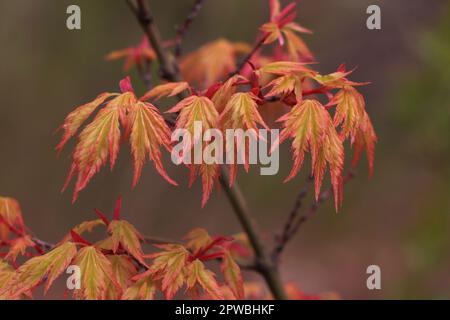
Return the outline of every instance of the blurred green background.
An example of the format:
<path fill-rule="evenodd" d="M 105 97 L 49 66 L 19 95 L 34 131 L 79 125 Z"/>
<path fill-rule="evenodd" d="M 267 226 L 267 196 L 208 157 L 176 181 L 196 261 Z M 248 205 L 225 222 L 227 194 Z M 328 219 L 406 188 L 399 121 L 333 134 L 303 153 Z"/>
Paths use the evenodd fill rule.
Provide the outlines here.
<path fill-rule="evenodd" d="M 332 72 L 344 61 L 349 67 L 358 66 L 351 80 L 373 82 L 362 90 L 380 142 L 377 146 L 374 177 L 368 180 L 365 159 L 361 162 L 355 179 L 347 185 L 343 209 L 335 215 L 331 202 L 321 207 L 315 217 L 302 227 L 283 255 L 281 271 L 285 280 L 294 282 L 307 293 L 337 292 L 342 298 L 450 298 L 450 45 L 450 6 L 448 1 L 404 0 L 391 1 L 339 0 L 302 0 L 300 6 L 298 22 L 314 31 L 314 35 L 304 37 L 320 63 L 316 68 L 322 73 Z M 214 234 L 231 234 L 240 232 L 240 228 L 223 193 L 215 192 L 204 210 L 200 209 L 200 184 L 187 188 L 187 174 L 184 168 L 166 165 L 171 176 L 182 184 L 179 188 L 171 187 L 147 164 L 140 183 L 135 190 L 131 190 L 132 168 L 127 146 L 123 147 L 114 173 L 104 169 L 93 180 L 73 206 L 70 191 L 60 194 L 70 162 L 71 144 L 58 160 L 54 151 L 58 138 L 54 131 L 73 108 L 93 99 L 100 92 L 116 90 L 118 81 L 124 76 L 121 62 L 104 62 L 104 55 L 112 50 L 138 43 L 142 36 L 140 28 L 123 1 L 51 0 L 18 0 L 0 3 L 0 89 L 1 105 L 0 128 L 0 195 L 16 197 L 21 203 L 27 224 L 40 238 L 56 242 L 75 224 L 94 217 L 93 207 L 110 211 L 118 194 L 124 197 L 123 215 L 145 234 L 178 238 L 194 227 L 204 227 Z M 219 37 L 253 43 L 258 28 L 268 17 L 268 0 L 207 0 L 204 9 L 190 30 L 184 44 L 186 52 Z M 259 223 L 267 244 L 273 243 L 273 235 L 278 232 L 307 176 L 306 166 L 293 182 L 281 184 L 291 167 L 290 155 L 286 146 L 281 155 L 281 170 L 277 176 L 259 176 L 257 168 L 238 176 L 253 215 Z M 166 40 L 174 36 L 174 25 L 183 20 L 193 0 L 152 1 L 151 7 Z M 366 29 L 366 7 L 371 4 L 381 5 L 383 29 L 374 31 Z M 66 7 L 71 4 L 80 5 L 82 12 L 82 31 L 66 30 Z M 366 287 L 366 267 L 373 264 L 380 265 L 382 272 L 382 290 L 369 291 Z M 135 87 L 140 94 L 144 89 L 133 72 Z M 60 297 L 55 292 L 48 297 Z"/>

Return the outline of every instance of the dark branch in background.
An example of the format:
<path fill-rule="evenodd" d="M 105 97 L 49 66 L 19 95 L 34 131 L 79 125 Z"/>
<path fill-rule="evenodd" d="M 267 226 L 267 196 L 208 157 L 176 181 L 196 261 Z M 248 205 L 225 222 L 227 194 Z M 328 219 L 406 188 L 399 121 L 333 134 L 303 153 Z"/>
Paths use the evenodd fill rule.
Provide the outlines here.
<path fill-rule="evenodd" d="M 35 237 L 33 237 L 31 238 L 34 243 L 35 243 L 39 246 L 46 251 L 52 250 L 55 246 L 54 244 L 41 240 Z"/>
<path fill-rule="evenodd" d="M 309 185 L 313 178 L 309 176 L 307 185 L 301 190 L 297 197 L 294 205 L 283 228 L 281 235 L 277 237 L 277 243 L 272 252 L 272 261 L 277 264 L 278 264 L 280 256 L 288 243 L 295 235 L 298 231 L 301 225 L 302 225 L 313 216 L 321 204 L 330 198 L 333 193 L 331 187 L 320 194 L 317 201 L 315 201 L 303 215 L 299 216 L 299 214 L 303 201 L 307 194 L 308 185 Z M 351 170 L 343 179 L 343 183 L 345 184 L 351 180 L 355 175 Z"/>
<path fill-rule="evenodd" d="M 182 43 L 188 30 L 193 22 L 199 14 L 203 6 L 203 4 L 205 0 L 196 0 L 187 17 L 185 21 L 177 27 L 177 31 L 175 43 L 175 55 L 177 58 L 181 56 L 182 50 Z"/>
<path fill-rule="evenodd" d="M 127 3 L 136 17 L 143 30 L 150 42 L 156 54 L 160 64 L 161 77 L 166 80 L 176 82 L 180 81 L 180 77 L 175 59 L 170 53 L 165 50 L 160 34 L 159 30 L 154 22 L 154 19 L 150 12 L 147 1 L 143 0 L 137 0 L 137 6 L 135 6 L 132 0 L 127 0 Z"/>
<path fill-rule="evenodd" d="M 236 184 L 231 188 L 229 187 L 226 170 L 222 167 L 220 182 L 232 206 L 234 211 L 244 230 L 247 234 L 256 256 L 258 271 L 263 276 L 271 291 L 274 298 L 280 300 L 285 300 L 287 297 L 280 275 L 276 267 L 271 261 L 256 230 L 254 223 L 250 217 L 250 215 L 241 192 Z M 173 56 L 165 49 L 158 29 L 154 22 L 149 10 L 148 3 L 144 0 L 137 0 L 137 7 L 134 6 L 132 0 L 126 0 L 147 36 L 149 41 L 156 53 L 160 63 L 162 77 L 170 81 L 180 81 L 181 77 L 179 73 L 179 69 Z M 179 95 L 178 98 L 183 99 L 187 95 Z"/>
<path fill-rule="evenodd" d="M 309 185 L 313 179 L 313 177 L 309 176 L 306 184 L 301 190 L 297 196 L 293 207 L 283 228 L 281 235 L 277 235 L 275 239 L 277 244 L 273 250 L 272 255 L 272 260 L 276 263 L 278 262 L 278 258 L 290 238 L 292 228 L 294 224 L 302 205 L 304 199 L 307 195 Z"/>
<path fill-rule="evenodd" d="M 268 37 L 268 33 L 267 35 L 265 35 L 257 42 L 253 48 L 243 59 L 239 64 L 234 72 L 230 74 L 230 77 L 240 73 L 247 63 L 249 63 L 258 50 L 260 49 Z"/>
<path fill-rule="evenodd" d="M 141 78 L 146 87 L 147 90 L 150 90 L 152 87 L 152 78 L 151 69 L 152 65 L 151 61 L 147 60 L 142 64 L 137 64 L 137 68 L 139 75 Z"/>

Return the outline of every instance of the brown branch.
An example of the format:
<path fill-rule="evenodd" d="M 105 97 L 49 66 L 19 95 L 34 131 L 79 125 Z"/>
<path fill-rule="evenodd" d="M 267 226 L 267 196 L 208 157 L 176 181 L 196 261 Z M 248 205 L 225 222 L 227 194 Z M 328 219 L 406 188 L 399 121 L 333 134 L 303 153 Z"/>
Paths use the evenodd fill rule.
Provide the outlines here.
<path fill-rule="evenodd" d="M 289 241 L 293 238 L 298 231 L 301 225 L 302 225 L 312 217 L 317 211 L 320 205 L 331 197 L 333 193 L 331 187 L 320 194 L 317 201 L 316 200 L 302 216 L 298 216 L 300 210 L 304 199 L 306 197 L 308 186 L 306 185 L 300 192 L 297 197 L 293 207 L 283 228 L 281 236 L 277 237 L 277 242 L 272 252 L 272 261 L 277 265 L 281 255 Z M 348 183 L 355 175 L 351 170 L 343 179 L 344 184 Z M 308 181 L 312 181 L 313 177 L 309 177 Z"/>
<path fill-rule="evenodd" d="M 243 59 L 239 64 L 235 71 L 231 73 L 229 77 L 233 76 L 240 73 L 247 63 L 249 63 L 258 50 L 260 49 L 268 37 L 268 34 L 266 34 L 259 40 L 257 42 L 253 48 L 247 55 L 247 56 L 243 58 Z"/>
<path fill-rule="evenodd" d="M 132 11 L 135 15 L 137 19 L 153 48 L 160 63 L 161 77 L 167 80 L 176 82 L 180 81 L 180 77 L 175 59 L 169 52 L 167 52 L 163 45 L 159 30 L 154 22 L 154 19 L 150 12 L 147 1 L 143 0 L 137 0 L 137 5 L 135 6 L 132 0 L 127 0 L 127 2 Z"/>
<path fill-rule="evenodd" d="M 175 55 L 177 58 L 181 56 L 182 50 L 182 43 L 186 35 L 186 34 L 190 27 L 193 22 L 199 14 L 203 6 L 204 0 L 196 0 L 189 13 L 186 19 L 182 24 L 177 27 L 177 33 L 175 43 Z"/>
<path fill-rule="evenodd" d="M 151 61 L 147 60 L 144 63 L 144 65 L 138 64 L 137 66 L 137 70 L 142 80 L 145 85 L 147 90 L 150 90 L 152 87 L 152 79 L 151 68 L 152 64 Z"/>
<path fill-rule="evenodd" d="M 256 230 L 255 225 L 251 218 L 245 203 L 244 198 L 237 184 L 230 189 L 227 177 L 226 169 L 222 167 L 220 182 L 232 206 L 237 217 L 248 236 L 256 256 L 257 264 L 257 269 L 266 281 L 275 299 L 287 299 L 287 295 L 284 288 L 280 275 L 276 267 L 271 261 Z M 144 0 L 137 0 L 137 7 L 134 6 L 131 0 L 127 0 L 156 53 L 161 65 L 162 76 L 169 81 L 180 81 L 181 79 L 174 57 L 165 49 L 158 29 L 151 15 L 147 2 Z M 253 53 L 254 54 L 265 40 L 262 40 Z M 187 96 L 178 96 L 181 99 Z M 249 55 L 249 59 L 253 55 Z"/>
<path fill-rule="evenodd" d="M 236 215 L 248 237 L 256 257 L 256 270 L 259 271 L 266 281 L 275 299 L 286 300 L 287 296 L 280 276 L 275 264 L 273 264 L 268 255 L 260 237 L 258 235 L 256 226 L 248 211 L 244 198 L 240 190 L 235 181 L 234 188 L 229 188 L 228 173 L 226 169 L 223 166 L 221 172 L 220 182 L 234 210 Z"/>

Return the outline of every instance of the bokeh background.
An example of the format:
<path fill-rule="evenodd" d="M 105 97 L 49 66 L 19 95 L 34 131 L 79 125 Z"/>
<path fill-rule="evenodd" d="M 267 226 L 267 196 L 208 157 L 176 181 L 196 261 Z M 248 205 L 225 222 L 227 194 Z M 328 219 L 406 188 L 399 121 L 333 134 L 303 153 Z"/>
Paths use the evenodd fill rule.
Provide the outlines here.
<path fill-rule="evenodd" d="M 284 280 L 294 282 L 306 293 L 336 292 L 344 299 L 413 298 L 450 298 L 450 60 L 450 4 L 443 0 L 399 0 L 395 1 L 357 0 L 302 0 L 298 20 L 303 25 L 314 30 L 314 35 L 304 37 L 320 63 L 316 69 L 325 73 L 334 71 L 341 62 L 358 67 L 351 79 L 358 81 L 371 81 L 372 85 L 362 88 L 378 137 L 374 177 L 368 180 L 366 162 L 361 162 L 354 180 L 346 186 L 343 210 L 335 214 L 331 202 L 321 207 L 315 216 L 302 227 L 283 255 L 281 270 Z M 56 242 L 75 224 L 94 217 L 93 207 L 110 212 L 119 193 L 124 199 L 123 215 L 146 234 L 178 239 L 193 227 L 204 227 L 214 234 L 231 234 L 240 232 L 240 228 L 223 193 L 215 192 L 205 209 L 200 209 L 200 183 L 188 190 L 186 170 L 167 165 L 170 174 L 182 185 L 178 188 L 171 187 L 157 175 L 150 165 L 145 166 L 140 185 L 131 191 L 132 167 L 127 145 L 123 147 L 116 169 L 112 173 L 105 169 L 95 177 L 73 206 L 70 192 L 60 193 L 70 162 L 70 146 L 58 159 L 54 151 L 58 138 L 53 132 L 74 107 L 92 99 L 100 92 L 116 90 L 118 81 L 123 77 L 122 64 L 106 62 L 103 56 L 112 50 L 138 43 L 141 38 L 141 30 L 124 1 L 50 0 L 18 0 L 0 2 L 0 109 L 0 194 L 17 198 L 21 203 L 27 224 L 40 238 Z M 219 37 L 253 43 L 257 29 L 268 17 L 267 0 L 207 0 L 204 9 L 188 33 L 184 47 L 186 51 Z M 260 176 L 256 167 L 247 175 L 239 174 L 239 182 L 268 245 L 284 223 L 295 197 L 306 181 L 306 166 L 298 178 L 287 184 L 281 183 L 292 165 L 287 147 L 281 154 L 281 170 L 277 176 Z M 155 1 L 150 2 L 165 39 L 174 37 L 174 25 L 183 20 L 191 5 L 191 0 Z M 66 7 L 77 3 L 82 9 L 82 31 L 66 30 Z M 374 31 L 366 29 L 366 9 L 369 4 L 379 4 L 382 10 L 382 29 Z M 382 272 L 382 290 L 369 291 L 366 287 L 366 267 L 372 264 L 380 265 Z M 132 73 L 136 89 L 143 93 L 137 74 Z M 59 293 L 52 293 L 49 298 L 60 298 Z"/>

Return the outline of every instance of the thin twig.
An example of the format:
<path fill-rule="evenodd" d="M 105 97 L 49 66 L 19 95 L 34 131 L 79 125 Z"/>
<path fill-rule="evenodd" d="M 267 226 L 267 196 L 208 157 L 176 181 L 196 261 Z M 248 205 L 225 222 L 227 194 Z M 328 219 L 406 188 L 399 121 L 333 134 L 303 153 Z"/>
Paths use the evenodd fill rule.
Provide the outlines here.
<path fill-rule="evenodd" d="M 305 188 L 301 190 L 296 199 L 295 203 L 287 220 L 283 228 L 283 231 L 280 237 L 277 238 L 277 243 L 275 247 L 272 252 L 272 261 L 277 264 L 281 255 L 289 241 L 293 238 L 298 231 L 301 225 L 302 225 L 312 217 L 317 211 L 320 205 L 324 202 L 330 198 L 333 193 L 331 187 L 321 193 L 316 201 L 314 201 L 307 211 L 303 215 L 299 216 L 298 215 L 302 205 L 303 200 L 306 195 L 307 185 Z M 348 183 L 355 175 L 353 171 L 350 171 L 343 179 L 344 184 Z M 311 180 L 311 177 L 308 179 Z"/>
<path fill-rule="evenodd" d="M 150 12 L 147 1 L 143 0 L 137 0 L 137 6 L 134 5 L 132 0 L 127 0 L 127 2 L 132 11 L 135 15 L 138 21 L 146 35 L 154 50 L 160 63 L 161 73 L 161 77 L 167 80 L 176 82 L 180 81 L 180 77 L 175 59 L 164 47 L 159 30 L 154 22 L 154 19 Z"/>
<path fill-rule="evenodd" d="M 144 63 L 144 65 L 140 64 L 137 65 L 137 68 L 139 75 L 144 83 L 146 87 L 147 90 L 150 90 L 152 87 L 152 79 L 151 68 L 152 64 L 151 61 L 146 60 Z"/>
<path fill-rule="evenodd" d="M 245 199 L 235 181 L 234 188 L 229 188 L 228 173 L 226 169 L 222 167 L 220 179 L 220 182 L 233 208 L 235 213 L 248 237 L 250 243 L 255 253 L 256 259 L 256 269 L 265 279 L 275 299 L 283 300 L 288 299 L 278 271 L 276 267 L 269 258 L 267 254 L 266 249 L 262 242 L 262 241 L 257 232 L 257 229 L 253 220 L 249 214 L 245 203 Z"/>
<path fill-rule="evenodd" d="M 268 33 L 267 35 L 265 35 L 259 40 L 257 42 L 253 48 L 243 59 L 239 64 L 235 71 L 230 74 L 230 77 L 240 73 L 247 63 L 249 63 L 253 57 L 258 51 L 262 46 L 268 37 Z"/>
<path fill-rule="evenodd" d="M 204 0 L 196 0 L 189 13 L 185 21 L 177 27 L 177 33 L 175 43 L 175 57 L 180 57 L 182 52 L 182 43 L 185 37 L 188 30 L 195 19 L 199 14 L 203 6 Z"/>
<path fill-rule="evenodd" d="M 307 195 L 308 189 L 310 184 L 314 177 L 309 176 L 307 181 L 305 185 L 298 194 L 295 201 L 294 205 L 283 228 L 282 234 L 276 237 L 276 245 L 272 253 L 272 260 L 276 263 L 278 262 L 278 258 L 283 250 L 285 246 L 290 239 L 291 231 L 302 205 L 304 199 Z"/>

